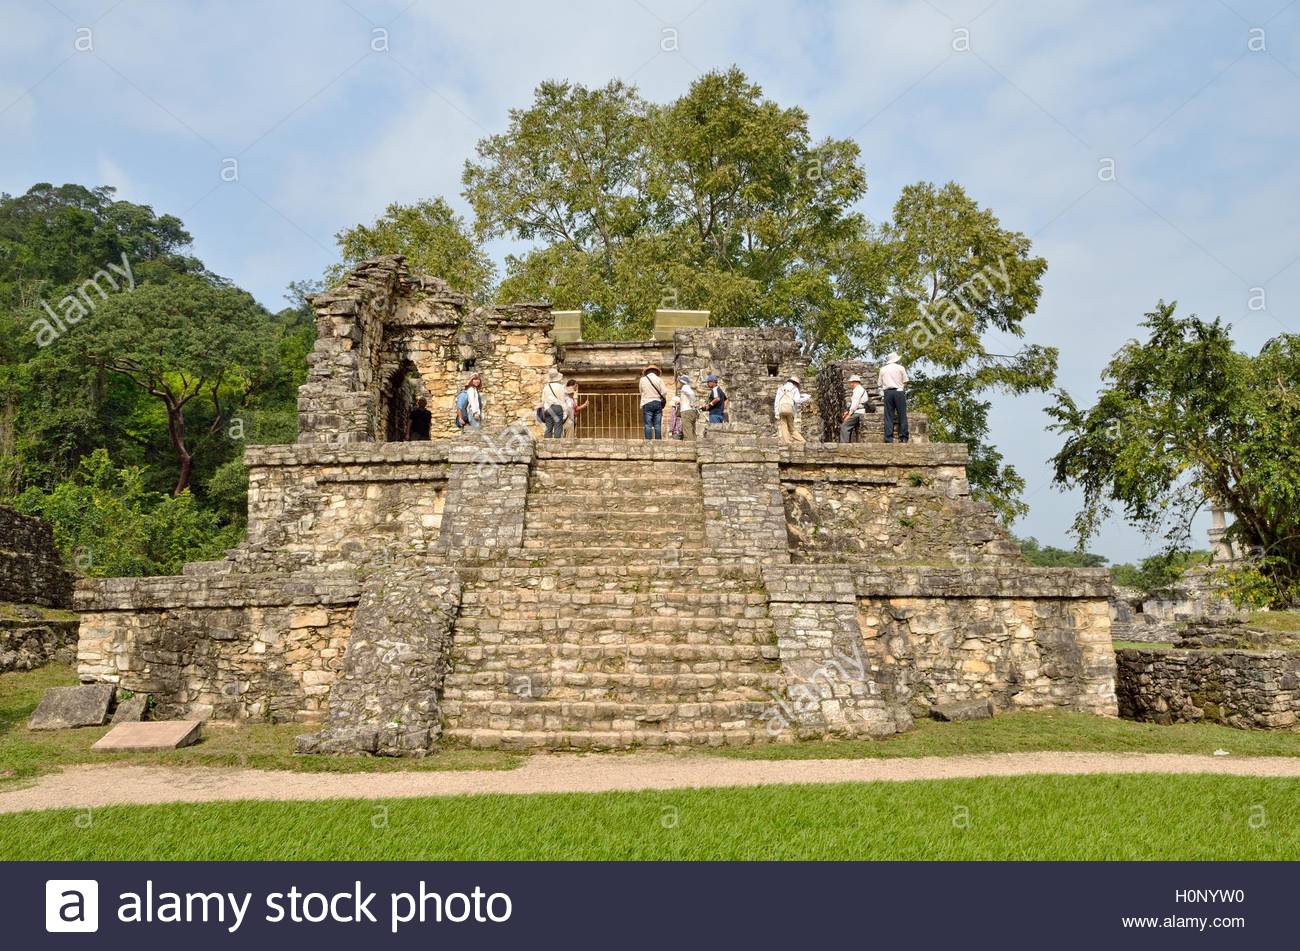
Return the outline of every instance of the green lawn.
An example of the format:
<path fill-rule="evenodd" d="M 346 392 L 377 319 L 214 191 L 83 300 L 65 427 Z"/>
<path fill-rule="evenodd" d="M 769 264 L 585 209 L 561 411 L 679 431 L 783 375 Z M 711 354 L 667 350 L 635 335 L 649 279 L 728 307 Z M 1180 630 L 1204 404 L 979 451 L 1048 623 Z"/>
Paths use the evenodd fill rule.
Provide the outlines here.
<path fill-rule="evenodd" d="M 797 860 L 1033 860 L 1265 860 L 1300 859 L 1300 781 L 1216 776 L 1131 775 L 1070 777 L 1050 776 L 914 782 L 529 796 L 486 796 L 382 801 L 338 800 L 316 803 L 233 803 L 102 808 L 86 814 L 66 810 L 0 816 L 0 860 Z"/>
<path fill-rule="evenodd" d="M 239 766 L 318 772 L 466 769 L 510 769 L 523 762 L 526 754 L 448 747 L 423 759 L 308 756 L 293 755 L 293 737 L 311 728 L 304 725 L 250 723 L 238 727 L 207 726 L 201 743 L 181 750 L 156 753 L 95 753 L 90 748 L 108 727 L 31 733 L 24 725 L 46 687 L 76 682 L 68 667 L 50 666 L 33 672 L 0 674 L 0 787 L 78 763 L 126 762 L 153 765 Z M 1060 712 L 1021 712 L 967 723 L 940 723 L 920 718 L 915 730 L 891 738 L 811 742 L 709 750 L 708 755 L 768 759 L 917 757 L 1007 752 L 1044 751 L 1211 753 L 1224 748 L 1234 755 L 1300 756 L 1300 732 L 1242 731 L 1210 724 L 1157 725 Z M 702 755 L 696 751 L 681 751 L 682 756 Z"/>
<path fill-rule="evenodd" d="M 1001 714 L 989 720 L 947 723 L 918 718 L 914 730 L 881 740 L 864 739 L 795 743 L 719 749 L 713 755 L 753 759 L 880 758 L 1046 751 L 1212 754 L 1221 748 L 1236 756 L 1300 756 L 1300 732 L 1244 731 L 1214 724 L 1176 724 L 1167 726 L 1068 712 L 1035 711 Z"/>
<path fill-rule="evenodd" d="M 153 765 L 237 766 L 319 772 L 512 768 L 522 762 L 522 756 L 505 752 L 448 748 L 426 758 L 414 759 L 364 757 L 298 756 L 293 753 L 293 737 L 315 728 L 304 724 L 247 723 L 238 727 L 205 726 L 201 743 L 175 751 L 148 753 L 99 753 L 89 749 L 110 727 L 34 732 L 26 729 L 26 722 L 46 688 L 76 683 L 75 673 L 67 666 L 49 665 L 36 671 L 0 674 L 0 788 L 75 763 L 126 762 Z"/>

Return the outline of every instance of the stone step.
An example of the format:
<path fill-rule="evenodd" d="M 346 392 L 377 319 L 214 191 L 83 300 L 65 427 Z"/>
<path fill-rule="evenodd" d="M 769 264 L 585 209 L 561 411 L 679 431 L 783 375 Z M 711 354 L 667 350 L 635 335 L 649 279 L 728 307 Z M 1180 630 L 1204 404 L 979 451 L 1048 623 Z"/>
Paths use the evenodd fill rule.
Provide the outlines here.
<path fill-rule="evenodd" d="M 668 495 L 685 499 L 701 500 L 703 496 L 697 472 L 685 473 L 646 473 L 624 474 L 614 472 L 586 475 L 553 474 L 540 471 L 533 472 L 527 496 L 553 499 L 557 496 L 609 494 L 630 497 L 646 497 L 652 495 Z"/>
<path fill-rule="evenodd" d="M 447 741 L 477 748 L 579 750 L 623 749 L 636 747 L 685 746 L 712 747 L 743 746 L 774 742 L 789 742 L 795 738 L 789 730 L 771 730 L 763 728 L 668 732 L 649 729 L 599 732 L 587 730 L 528 730 L 450 729 L 443 734 Z"/>
<path fill-rule="evenodd" d="M 640 589 L 634 580 L 625 587 L 610 589 L 543 588 L 506 582 L 493 586 L 471 586 L 462 592 L 462 615 L 472 606 L 502 605 L 514 610 L 528 612 L 536 608 L 574 608 L 581 611 L 621 608 L 644 611 L 650 609 L 680 614 L 690 614 L 701 610 L 732 609 L 746 607 L 765 608 L 767 601 L 765 593 L 757 590 L 712 590 L 702 586 L 698 589 L 676 588 Z"/>
<path fill-rule="evenodd" d="M 769 702 L 782 695 L 785 681 L 781 674 L 769 671 L 666 674 L 617 673 L 542 670 L 534 672 L 504 671 L 478 671 L 448 675 L 441 696 L 443 701 L 456 700 L 477 704 L 520 699 L 558 701 L 609 701 L 627 704 L 652 704 L 712 701 L 746 701 Z"/>
<path fill-rule="evenodd" d="M 452 669 L 473 672 L 504 672 L 536 670 L 646 674 L 773 672 L 779 668 L 779 656 L 776 644 L 658 643 L 641 641 L 618 644 L 581 644 L 532 640 L 489 645 L 457 642 L 453 650 Z"/>
<path fill-rule="evenodd" d="M 592 644 L 612 646 L 642 643 L 666 645 L 687 644 L 751 644 L 758 645 L 774 643 L 775 637 L 769 621 L 741 621 L 715 626 L 686 624 L 670 629 L 649 630 L 642 622 L 629 623 L 625 629 L 615 625 L 592 625 L 582 629 L 575 629 L 563 621 L 547 620 L 509 620 L 471 619 L 457 627 L 456 638 L 464 646 L 505 644 L 522 641 L 529 642 L 566 643 L 575 645 Z"/>
<path fill-rule="evenodd" d="M 705 545 L 705 533 L 701 530 L 694 531 L 668 528 L 650 529 L 591 529 L 526 526 L 523 545 L 526 550 L 543 550 L 560 547 L 571 549 L 588 548 L 626 548 L 644 551 L 662 547 L 702 549 Z"/>
<path fill-rule="evenodd" d="M 614 701 L 540 700 L 498 700 L 482 703 L 451 699 L 442 701 L 441 709 L 448 726 L 455 729 L 530 730 L 582 729 L 600 732 L 681 731 L 748 729 L 760 727 L 782 708 L 774 697 L 763 700 L 728 700 L 673 703 L 621 703 Z"/>
<path fill-rule="evenodd" d="M 670 503 L 614 507 L 594 501 L 580 505 L 560 507 L 552 506 L 536 506 L 526 512 L 525 520 L 528 525 L 559 525 L 596 528 L 618 527 L 624 529 L 651 529 L 667 526 L 684 526 L 703 532 L 705 521 L 702 511 L 689 511 Z"/>

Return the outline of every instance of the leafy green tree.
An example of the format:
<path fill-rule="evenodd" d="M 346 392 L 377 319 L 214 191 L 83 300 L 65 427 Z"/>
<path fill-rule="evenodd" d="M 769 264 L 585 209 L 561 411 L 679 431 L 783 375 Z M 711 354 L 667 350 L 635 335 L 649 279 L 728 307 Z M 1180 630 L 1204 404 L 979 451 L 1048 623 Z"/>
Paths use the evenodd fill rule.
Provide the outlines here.
<path fill-rule="evenodd" d="M 1300 335 L 1284 334 L 1269 341 L 1255 357 L 1237 351 L 1224 323 L 1175 316 L 1175 304 L 1162 302 L 1142 322 L 1148 339 L 1130 342 L 1116 354 L 1104 372 L 1105 386 L 1094 406 L 1084 410 L 1066 392 L 1058 392 L 1049 413 L 1066 442 L 1054 459 L 1056 484 L 1083 490 L 1083 505 L 1073 525 L 1082 542 L 1091 537 L 1115 507 L 1132 523 L 1153 534 L 1163 532 L 1170 551 L 1188 549 L 1193 517 L 1208 504 L 1219 503 L 1236 518 L 1229 535 L 1241 549 L 1255 555 L 1239 584 L 1277 605 L 1300 598 Z"/>
<path fill-rule="evenodd" d="M 1211 552 L 1199 550 L 1186 551 L 1176 550 L 1157 554 L 1144 559 L 1137 565 L 1127 563 L 1113 566 L 1111 572 L 1114 584 L 1136 589 L 1145 593 L 1150 593 L 1170 587 L 1178 582 L 1190 569 L 1208 566 L 1211 562 Z"/>
<path fill-rule="evenodd" d="M 148 491 L 139 467 L 115 468 L 105 450 L 99 448 L 83 459 L 74 477 L 46 493 L 33 487 L 21 494 L 14 503 L 19 510 L 42 517 L 52 524 L 56 544 L 65 560 L 86 575 L 101 576 L 142 576 L 178 573 L 185 561 L 217 558 L 240 538 L 238 528 L 221 528 L 217 514 L 200 509 L 189 492 L 174 496 Z"/>
<path fill-rule="evenodd" d="M 113 295 L 101 304 L 93 319 L 67 333 L 67 345 L 88 364 L 124 378 L 154 399 L 165 414 L 165 429 L 175 458 L 176 476 L 173 494 L 178 496 L 189 487 L 194 465 L 187 428 L 187 407 L 198 398 L 205 398 L 214 411 L 207 430 L 215 435 L 229 419 L 232 405 L 242 400 L 271 359 L 272 340 L 265 311 L 245 292 L 196 277 L 179 277 L 169 283 L 143 286 L 132 292 Z"/>
<path fill-rule="evenodd" d="M 1035 537 L 1016 539 L 1027 562 L 1032 565 L 1040 567 L 1077 567 L 1081 568 L 1104 567 L 1108 559 L 1099 554 L 1059 548 L 1054 546 L 1040 544 Z"/>
<path fill-rule="evenodd" d="M 988 441 L 989 394 L 1043 391 L 1055 382 L 1056 350 L 1019 343 L 1036 305 L 1046 261 L 1033 255 L 1028 237 L 1007 229 L 956 186 L 910 185 L 898 198 L 891 221 L 873 228 L 856 208 L 867 187 L 857 144 L 848 139 L 813 141 L 804 110 L 779 106 L 735 68 L 703 75 L 679 99 L 664 105 L 646 102 L 632 86 L 616 81 L 595 90 L 565 82 L 542 83 L 528 108 L 511 110 L 506 132 L 481 139 L 463 174 L 464 189 L 483 235 L 535 242 L 531 250 L 507 257 L 501 299 L 550 299 L 556 306 L 584 309 L 584 334 L 591 339 L 645 336 L 656 307 L 708 308 L 716 325 L 793 326 L 810 359 L 877 355 L 899 348 L 914 373 L 918 406 L 931 414 L 934 436 L 972 444 L 971 485 L 1009 522 L 1022 512 L 1023 480 Z"/>
<path fill-rule="evenodd" d="M 495 279 L 495 266 L 475 234 L 441 197 L 409 205 L 392 203 L 373 225 L 358 225 L 336 234 L 343 261 L 329 270 L 328 279 L 336 284 L 352 266 L 371 257 L 398 254 L 405 255 L 412 269 L 445 279 L 453 287 L 479 299 L 486 299 L 491 293 Z"/>
<path fill-rule="evenodd" d="M 913 372 L 915 404 L 932 417 L 932 438 L 971 443 L 970 478 L 1008 523 L 1027 509 L 1018 499 L 1025 483 L 1013 467 L 1003 465 L 1001 455 L 988 441 L 990 401 L 982 396 L 991 392 L 1018 394 L 1048 389 L 1055 381 L 1058 353 L 1055 348 L 1020 344 L 1025 334 L 1024 322 L 1036 309 L 1047 262 L 1033 255 L 1028 237 L 1003 228 L 994 214 L 971 199 L 958 184 L 950 183 L 940 188 L 925 182 L 905 187 L 894 207 L 892 219 L 879 229 L 879 245 L 869 264 L 875 271 L 864 280 L 869 300 L 867 336 L 875 353 L 899 350 Z"/>
<path fill-rule="evenodd" d="M 556 81 L 540 85 L 531 108 L 511 110 L 508 131 L 479 141 L 476 160 L 465 163 L 465 190 L 483 234 L 540 242 L 540 247 L 509 259 L 499 296 L 505 299 L 549 299 L 558 306 L 585 308 L 584 333 L 593 339 L 648 334 L 652 312 L 660 306 L 706 307 L 721 324 L 787 323 L 795 327 L 812 351 L 849 347 L 845 328 L 856 308 L 838 293 L 834 277 L 843 264 L 842 245 L 860 231 L 865 221 L 850 207 L 866 190 L 856 144 L 844 139 L 813 143 L 804 111 L 778 107 L 737 69 L 703 75 L 682 98 L 664 107 L 645 102 L 633 87 L 616 81 L 598 90 Z"/>

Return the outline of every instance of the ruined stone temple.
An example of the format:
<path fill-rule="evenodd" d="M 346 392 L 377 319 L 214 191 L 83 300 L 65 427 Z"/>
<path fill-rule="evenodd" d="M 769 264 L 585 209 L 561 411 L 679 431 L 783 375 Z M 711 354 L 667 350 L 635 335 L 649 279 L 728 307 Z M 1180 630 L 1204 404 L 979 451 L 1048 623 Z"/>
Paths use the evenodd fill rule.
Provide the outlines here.
<path fill-rule="evenodd" d="M 592 343 L 543 304 L 477 308 L 438 279 L 409 273 L 400 257 L 361 264 L 340 287 L 315 298 L 319 335 L 299 401 L 300 437 L 295 445 L 249 447 L 248 538 L 222 561 L 190 564 L 179 577 L 88 580 L 78 584 L 80 677 L 154 695 L 158 716 L 304 722 L 301 751 L 424 752 L 439 743 L 560 748 L 743 744 L 796 737 L 890 734 L 934 705 L 986 698 L 996 709 L 1059 708 L 1113 715 L 1116 711 L 1106 571 L 1029 568 L 986 506 L 969 495 L 965 445 L 926 442 L 883 444 L 879 427 L 853 446 L 830 443 L 850 372 L 874 373 L 866 364 L 831 364 L 812 374 L 790 330 L 709 328 L 702 319 L 660 320 L 651 341 Z M 730 422 L 706 428 L 697 442 L 640 440 L 636 380 L 649 362 L 697 381 L 717 372 L 732 399 Z M 545 375 L 555 368 L 592 399 L 572 440 L 541 440 L 534 414 Z M 775 386 L 793 373 L 818 395 L 800 418 L 806 444 L 777 442 L 770 410 Z M 454 430 L 452 400 L 471 371 L 484 378 L 485 426 L 477 432 Z M 434 415 L 432 441 L 399 442 L 408 408 L 424 397 Z"/>

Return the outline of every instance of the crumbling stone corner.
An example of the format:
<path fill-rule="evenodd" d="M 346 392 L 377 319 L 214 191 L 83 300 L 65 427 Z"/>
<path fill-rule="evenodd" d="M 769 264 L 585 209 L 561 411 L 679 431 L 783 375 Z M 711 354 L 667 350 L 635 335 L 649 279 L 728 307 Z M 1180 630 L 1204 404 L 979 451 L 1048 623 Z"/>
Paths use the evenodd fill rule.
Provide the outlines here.
<path fill-rule="evenodd" d="M 331 689 L 327 715 L 321 732 L 297 737 L 296 750 L 301 753 L 407 755 L 427 753 L 442 733 L 439 697 L 449 664 L 453 624 L 460 607 L 461 585 L 455 570 L 426 566 L 393 567 L 374 575 L 364 587 L 357 607 L 341 673 Z"/>

